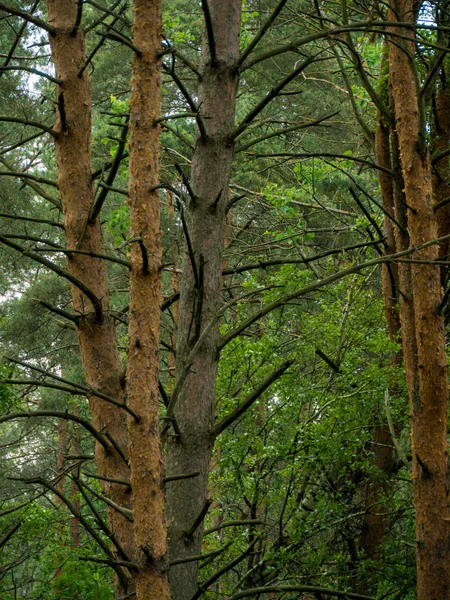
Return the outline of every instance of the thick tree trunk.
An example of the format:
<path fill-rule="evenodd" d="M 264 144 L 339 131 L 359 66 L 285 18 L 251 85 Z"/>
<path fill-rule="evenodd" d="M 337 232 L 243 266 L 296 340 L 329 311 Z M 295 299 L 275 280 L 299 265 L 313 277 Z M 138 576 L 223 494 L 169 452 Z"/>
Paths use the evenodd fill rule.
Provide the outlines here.
<path fill-rule="evenodd" d="M 402 314 L 402 326 L 414 331 L 416 343 L 416 358 L 408 345 L 408 336 L 403 337 L 404 358 L 410 399 L 413 466 L 413 490 L 416 513 L 417 573 L 418 600 L 440 600 L 450 598 L 450 524 L 448 518 L 447 451 L 448 379 L 443 320 L 438 310 L 442 297 L 439 267 L 428 264 L 412 264 L 411 269 L 412 298 L 414 322 Z M 414 51 L 414 43 L 394 41 L 390 48 L 390 70 L 406 202 L 408 209 L 408 227 L 412 246 L 418 246 L 437 237 L 437 224 L 433 206 L 432 176 L 429 152 L 425 137 L 424 110 L 419 106 L 415 76 L 411 62 Z M 394 18 L 394 8 L 400 20 L 412 21 L 414 17 L 414 4 L 408 0 L 393 5 L 390 18 Z M 415 253 L 412 258 L 433 262 L 438 256 L 438 247 L 434 245 Z M 412 35 L 405 29 L 403 35 Z"/>
<path fill-rule="evenodd" d="M 78 3 L 73 0 L 47 0 L 49 21 L 57 32 L 49 38 L 57 77 L 62 83 L 57 85 L 57 104 L 58 108 L 55 129 L 59 134 L 55 142 L 58 170 L 58 183 L 63 210 L 67 247 L 102 254 L 103 248 L 99 218 L 89 223 L 89 215 L 93 198 L 93 188 L 90 149 L 91 123 L 91 100 L 89 78 L 85 69 L 81 77 L 77 76 L 86 61 L 83 30 L 75 27 L 77 17 Z M 72 284 L 72 299 L 74 312 L 79 318 L 77 330 L 83 366 L 87 383 L 119 401 L 123 398 L 122 380 L 121 376 L 122 370 L 113 321 L 109 312 L 109 299 L 106 272 L 104 261 L 80 254 L 71 254 L 67 261 L 67 269 L 94 293 L 99 302 L 94 303 L 76 286 Z M 127 452 L 127 435 L 125 414 L 123 410 L 97 397 L 89 398 L 95 428 L 112 437 L 125 456 Z M 101 475 L 115 479 L 129 479 L 128 468 L 124 460 L 116 450 L 106 453 L 103 447 L 97 444 L 95 453 L 98 470 Z M 132 526 L 122 515 L 113 509 L 109 509 L 110 527 L 131 559 L 133 554 Z M 126 486 L 105 482 L 103 491 L 118 504 L 131 509 L 131 496 Z M 131 592 L 119 584 L 118 595 Z"/>
<path fill-rule="evenodd" d="M 173 411 L 180 431 L 179 437 L 168 436 L 168 471 L 170 475 L 199 471 L 200 476 L 168 483 L 166 492 L 169 527 L 169 555 L 171 560 L 199 554 L 201 549 L 203 526 L 199 525 L 195 531 L 190 531 L 208 499 L 208 478 L 212 449 L 211 429 L 213 424 L 218 352 L 218 328 L 217 317 L 220 306 L 221 276 L 229 180 L 233 156 L 233 146 L 230 135 L 234 127 L 236 94 L 238 79 L 234 66 L 239 55 L 239 40 L 241 0 L 208 0 L 214 34 L 214 44 L 208 45 L 208 37 L 205 33 L 198 100 L 205 131 L 197 135 L 192 163 L 191 182 L 194 197 L 186 199 L 185 216 L 192 256 L 186 244 L 183 261 L 177 345 L 176 382 L 183 378 L 192 349 L 210 322 L 214 322 L 194 358 Z M 188 600 L 195 593 L 198 568 L 197 562 L 189 562 L 170 568 L 171 595 L 178 600 Z"/>
<path fill-rule="evenodd" d="M 160 115 L 161 96 L 160 91 L 161 84 L 160 61 L 158 54 L 161 50 L 162 29 L 160 0 L 134 0 L 133 42 L 141 51 L 133 56 L 130 113 L 130 176 L 129 185 L 130 219 L 132 238 L 136 240 L 131 249 L 129 332 L 127 359 L 127 403 L 139 416 L 139 420 L 130 415 L 128 419 L 129 443 L 129 458 L 132 488 L 135 543 L 139 553 L 135 559 L 138 564 L 136 579 L 136 600 L 164 600 L 170 598 L 167 569 L 167 542 L 160 440 L 158 383 L 161 264 L 160 204 L 158 192 L 155 188 L 159 182 L 158 148 L 160 127 L 154 122 Z"/>

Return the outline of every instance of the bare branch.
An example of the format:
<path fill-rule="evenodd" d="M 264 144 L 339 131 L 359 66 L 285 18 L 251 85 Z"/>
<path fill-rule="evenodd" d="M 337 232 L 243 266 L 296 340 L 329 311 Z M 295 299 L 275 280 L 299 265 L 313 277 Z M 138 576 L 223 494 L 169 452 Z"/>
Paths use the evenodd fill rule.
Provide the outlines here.
<path fill-rule="evenodd" d="M 125 404 L 120 402 L 108 395 L 86 384 L 81 384 L 68 380 L 36 366 L 10 357 L 5 357 L 8 361 L 40 373 L 46 377 L 59 381 L 69 387 L 64 389 L 69 392 L 76 395 L 94 396 L 122 408 L 128 412 L 139 422 L 140 418 L 141 417 Z M 34 385 L 40 385 L 44 387 L 54 387 L 46 382 L 38 381 Z"/>
<path fill-rule="evenodd" d="M 319 587 L 303 585 L 281 585 L 277 586 L 268 586 L 257 588 L 250 588 L 242 591 L 232 596 L 230 600 L 239 600 L 251 596 L 255 596 L 268 593 L 269 594 L 282 594 L 288 592 L 307 592 L 323 594 L 347 600 L 377 600 L 376 598 L 355 593 Z M 194 600 L 195 596 L 191 599 Z"/>
<path fill-rule="evenodd" d="M 211 498 L 206 499 L 202 508 L 199 514 L 190 528 L 185 533 L 186 538 L 188 539 L 192 538 L 195 532 L 200 526 L 205 518 L 213 501 Z"/>
<path fill-rule="evenodd" d="M 37 303 L 37 304 L 41 305 L 48 310 L 73 322 L 77 325 L 79 321 L 79 317 L 74 314 L 64 310 L 58 308 L 45 301 L 35 298 L 33 298 L 33 302 Z"/>
<path fill-rule="evenodd" d="M 217 425 L 212 428 L 211 435 L 213 440 L 232 424 L 250 408 L 254 403 L 274 382 L 280 378 L 289 367 L 293 364 L 294 360 L 289 360 L 285 362 L 262 381 L 244 401 L 233 411 L 226 417 L 221 420 Z"/>
<path fill-rule="evenodd" d="M 0 9 L 12 15 L 18 16 L 26 21 L 35 25 L 43 29 L 52 35 L 56 35 L 56 29 L 50 25 L 46 22 L 33 15 L 29 12 L 24 11 L 6 4 L 0 1 Z"/>
<path fill-rule="evenodd" d="M 39 70 L 31 67 L 21 66 L 0 66 L 0 72 L 11 71 L 23 71 L 31 73 L 45 78 L 57 84 L 61 85 L 62 81 L 56 78 L 49 74 Z"/>
<path fill-rule="evenodd" d="M 270 28 L 276 19 L 283 8 L 287 1 L 288 0 L 280 0 L 278 4 L 275 9 L 265 22 L 254 38 L 247 47 L 242 53 L 237 62 L 236 67 L 239 69 L 249 55 L 255 48 Z"/>
<path fill-rule="evenodd" d="M 96 497 L 101 500 L 106 504 L 113 508 L 118 512 L 124 516 L 128 521 L 133 522 L 133 515 L 132 511 L 124 507 L 119 505 L 106 496 L 98 493 L 85 483 L 84 482 L 84 487 L 92 494 Z"/>
<path fill-rule="evenodd" d="M 402 257 L 413 253 L 432 245 L 438 244 L 450 238 L 450 234 L 446 235 L 416 247 L 410 248 L 401 252 L 381 257 L 358 264 L 339 271 L 323 279 L 318 280 L 300 289 L 281 296 L 258 311 L 245 320 L 233 330 L 223 336 L 218 349 L 221 350 L 233 339 L 238 336 L 253 323 L 282 305 L 288 303 L 293 300 L 306 295 L 343 278 L 350 274 L 357 273 L 367 268 L 397 260 Z"/>
<path fill-rule="evenodd" d="M 231 570 L 246 558 L 248 554 L 252 552 L 254 547 L 259 540 L 259 537 L 256 536 L 249 546 L 236 558 L 232 561 L 223 567 L 214 574 L 207 580 L 199 584 L 198 588 L 194 595 L 192 596 L 191 600 L 196 600 L 205 593 L 212 584 L 216 581 L 224 574 Z"/>
<path fill-rule="evenodd" d="M 380 165 L 374 163 L 368 160 L 350 155 L 322 152 L 306 152 L 302 153 L 280 152 L 279 153 L 265 154 L 261 153 L 257 154 L 249 153 L 249 156 L 257 158 L 280 158 L 284 157 L 297 158 L 338 158 L 369 166 L 370 167 L 384 172 L 388 174 L 392 175 L 392 170 Z"/>
<path fill-rule="evenodd" d="M 69 510 L 79 521 L 86 530 L 92 537 L 111 561 L 111 565 L 123 583 L 127 586 L 128 579 L 124 572 L 117 564 L 114 556 L 109 546 L 90 524 L 88 520 L 84 518 L 81 512 L 62 492 L 58 487 L 47 481 L 41 478 L 34 478 L 32 479 L 23 480 L 27 483 L 39 484 L 43 486 L 59 497 Z"/>
<path fill-rule="evenodd" d="M 19 521 L 16 525 L 12 527 L 12 528 L 0 542 L 0 550 L 7 543 L 21 526 L 23 523 L 23 521 Z"/>
<path fill-rule="evenodd" d="M 22 139 L 16 143 L 0 151 L 0 156 L 1 156 L 8 153 L 21 146 L 43 135 L 44 135 L 45 132 L 41 131 L 28 137 L 24 139 Z"/>
<path fill-rule="evenodd" d="M 243 120 L 239 126 L 233 132 L 230 137 L 233 140 L 237 138 L 253 121 L 258 114 L 278 95 L 281 91 L 285 87 L 312 63 L 320 60 L 313 56 L 308 58 L 304 61 L 268 93 L 255 108 L 252 109 Z"/>
<path fill-rule="evenodd" d="M 336 111 L 325 116 L 309 122 L 296 124 L 291 126 L 278 129 L 253 140 L 245 144 L 239 146 L 235 149 L 235 153 L 241 152 L 261 142 L 274 137 L 284 135 L 284 134 L 302 129 L 315 126 L 337 115 L 341 111 Z"/>
<path fill-rule="evenodd" d="M 101 444 L 107 453 L 111 452 L 112 448 L 106 439 L 104 435 L 97 431 L 90 422 L 75 414 L 70 413 L 66 411 L 40 410 L 35 411 L 10 413 L 2 416 L 0 416 L 0 424 L 13 420 L 22 418 L 49 417 L 54 417 L 74 421 L 82 426 Z"/>
<path fill-rule="evenodd" d="M 23 119 L 15 117 L 0 116 L 0 122 L 8 122 L 17 123 L 21 124 L 25 126 L 30 126 L 38 128 L 51 135 L 53 137 L 57 139 L 58 133 L 49 127 L 39 122 L 31 120 Z M 51 184 L 54 185 L 56 184 Z"/>
<path fill-rule="evenodd" d="M 204 531 L 204 536 L 208 535 L 215 532 L 228 527 L 245 526 L 266 525 L 266 522 L 259 519 L 241 519 L 243 520 L 229 521 L 220 523 L 219 525 L 208 529 Z"/>
<path fill-rule="evenodd" d="M 66 279 L 82 291 L 91 302 L 94 309 L 97 321 L 102 322 L 103 320 L 103 309 L 101 301 L 85 283 L 58 265 L 41 256 L 35 252 L 31 251 L 16 243 L 2 235 L 0 235 L 0 242 L 14 249 L 23 255 L 46 267 L 60 276 Z"/>
<path fill-rule="evenodd" d="M 195 472 L 184 474 L 170 476 L 166 476 L 164 479 L 164 483 L 168 483 L 168 482 L 181 480 L 188 479 L 195 477 L 199 475 L 200 475 L 200 471 L 195 471 Z"/>
<path fill-rule="evenodd" d="M 101 189 L 91 209 L 89 216 L 89 223 L 93 224 L 99 215 L 109 190 L 107 186 L 111 186 L 114 182 L 117 173 L 124 154 L 128 130 L 128 126 L 129 116 L 127 116 L 120 135 L 119 144 L 105 183 L 107 185 Z"/>
<path fill-rule="evenodd" d="M 211 64 L 213 67 L 216 63 L 217 58 L 216 53 L 216 47 L 212 19 L 209 7 L 208 0 L 201 0 L 202 8 L 204 15 L 206 29 L 211 60 Z"/>
<path fill-rule="evenodd" d="M 372 241 L 329 250 L 313 256 L 300 258 L 287 258 L 274 259 L 266 261 L 261 261 L 244 265 L 224 268 L 221 275 L 228 275 L 241 273 L 249 270 L 262 269 L 272 266 L 287 264 L 307 264 L 335 254 L 345 253 L 350 250 L 373 246 L 381 243 L 384 239 L 378 239 Z"/>

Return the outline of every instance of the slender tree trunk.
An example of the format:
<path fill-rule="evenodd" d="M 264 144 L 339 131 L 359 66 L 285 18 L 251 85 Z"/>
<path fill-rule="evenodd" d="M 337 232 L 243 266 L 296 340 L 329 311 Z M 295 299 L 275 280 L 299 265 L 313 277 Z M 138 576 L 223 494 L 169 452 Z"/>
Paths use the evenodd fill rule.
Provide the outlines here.
<path fill-rule="evenodd" d="M 186 199 L 185 218 L 192 255 L 186 243 L 183 260 L 177 345 L 176 382 L 183 377 L 191 351 L 202 333 L 217 316 L 220 308 L 221 276 L 229 180 L 233 156 L 233 144 L 229 139 L 234 127 L 236 94 L 238 79 L 234 66 L 239 55 L 239 40 L 241 0 L 209 0 L 208 4 L 214 33 L 214 43 L 208 44 L 208 34 L 204 33 L 201 73 L 198 100 L 205 130 L 204 134 L 198 133 L 192 160 L 191 185 L 194 196 Z M 180 432 L 178 437 L 171 435 L 168 439 L 168 470 L 170 474 L 201 472 L 197 477 L 167 483 L 167 509 L 169 524 L 169 555 L 171 560 L 199 554 L 201 549 L 203 528 L 201 523 L 194 531 L 190 530 L 208 501 L 208 478 L 213 442 L 210 434 L 213 422 L 218 355 L 218 323 L 214 323 L 191 364 L 174 411 Z M 188 600 L 195 593 L 198 568 L 198 562 L 189 562 L 170 568 L 171 595 L 178 600 Z"/>
<path fill-rule="evenodd" d="M 410 399 L 413 467 L 413 489 L 416 518 L 417 593 L 419 600 L 450 599 L 450 524 L 448 518 L 447 451 L 448 379 L 443 319 L 438 310 L 442 297 L 439 267 L 428 264 L 412 264 L 411 269 L 412 299 L 414 321 L 410 322 L 410 316 L 402 315 L 402 328 L 413 330 L 416 342 L 416 357 L 408 346 L 408 336 L 403 337 L 404 358 Z M 414 43 L 396 40 L 390 47 L 390 70 L 406 202 L 408 209 L 408 225 L 411 245 L 416 246 L 437 238 L 437 224 L 433 206 L 432 178 L 429 151 L 425 137 L 425 115 L 417 94 L 417 74 L 413 69 Z M 390 19 L 396 12 L 399 20 L 413 22 L 415 5 L 409 0 L 403 0 L 392 5 Z M 414 254 L 413 258 L 433 262 L 438 256 L 438 247 L 434 245 Z M 408 30 L 402 30 L 403 35 L 412 35 Z"/>
<path fill-rule="evenodd" d="M 58 183 L 63 210 L 67 247 L 103 254 L 103 248 L 99 218 L 90 223 L 89 216 L 93 198 L 93 188 L 90 151 L 91 131 L 91 100 L 88 70 L 84 70 L 82 76 L 78 75 L 86 60 L 84 34 L 80 27 L 75 27 L 77 17 L 78 3 L 72 0 L 47 0 L 49 21 L 56 31 L 50 38 L 51 49 L 57 77 L 62 83 L 56 86 L 58 111 L 55 126 L 58 136 L 55 142 L 58 170 Z M 70 273 L 90 288 L 98 300 L 95 304 L 76 286 L 72 284 L 72 299 L 74 312 L 79 318 L 77 330 L 83 366 L 87 383 L 119 401 L 123 399 L 122 370 L 113 321 L 109 311 L 109 298 L 105 262 L 79 253 L 68 256 L 67 267 Z M 94 426 L 100 431 L 113 437 L 125 457 L 127 451 L 127 435 L 125 414 L 123 410 L 95 396 L 89 398 Z M 103 447 L 97 444 L 95 453 L 98 470 L 101 475 L 115 479 L 128 479 L 129 474 L 126 462 L 115 449 L 107 454 Z M 110 526 L 131 560 L 133 552 L 132 526 L 122 515 L 113 509 L 109 509 Z M 117 503 L 127 508 L 131 508 L 131 496 L 126 486 L 109 483 L 104 483 L 104 492 Z M 117 590 L 118 595 L 131 592 L 121 582 Z"/>
<path fill-rule="evenodd" d="M 154 189 L 159 182 L 158 148 L 160 127 L 154 122 L 160 115 L 161 78 L 159 53 L 162 47 L 161 0 L 134 0 L 133 42 L 141 51 L 133 55 L 130 112 L 130 175 L 129 186 L 130 218 L 132 238 L 139 240 L 132 245 L 131 254 L 129 333 L 127 357 L 127 403 L 139 416 L 138 420 L 129 415 L 128 421 L 129 441 L 129 457 L 133 495 L 134 536 L 139 553 L 137 559 L 136 600 L 164 600 L 170 598 L 168 579 L 167 546 L 159 421 L 158 369 L 159 355 L 161 237 L 160 230 L 160 204 L 158 191 Z"/>
<path fill-rule="evenodd" d="M 447 156 L 438 161 L 434 167 L 433 174 L 433 187 L 434 197 L 438 227 L 438 235 L 443 236 L 450 232 L 450 202 L 445 202 L 450 196 L 449 174 L 450 158 Z M 446 79 L 448 74 L 444 71 L 443 76 L 443 80 L 437 91 L 434 109 L 434 116 L 432 130 L 434 141 L 434 151 L 439 152 L 447 150 L 450 144 L 450 90 Z M 439 258 L 447 262 L 450 252 L 450 243 L 448 240 L 439 245 Z M 447 279 L 448 271 L 448 266 L 441 266 L 441 282 L 444 287 Z"/>
<path fill-rule="evenodd" d="M 389 523 L 388 519 L 384 514 L 387 508 L 386 498 L 392 486 L 390 481 L 398 466 L 398 458 L 395 454 L 391 431 L 386 423 L 380 423 L 375 428 L 373 435 L 374 464 L 380 471 L 381 479 L 369 481 L 365 487 L 365 505 L 366 513 L 363 519 L 362 533 L 360 542 L 366 556 L 372 559 L 377 557 Z M 382 265 L 382 284 L 385 315 L 388 335 L 391 342 L 398 342 L 401 327 L 399 309 L 399 279 L 398 264 Z M 394 232 L 395 204 L 393 176 L 387 172 L 379 170 L 378 175 L 383 207 L 385 213 L 383 221 L 384 251 L 386 255 L 393 254 L 398 250 Z M 375 143 L 376 163 L 392 170 L 390 136 L 390 125 L 378 110 Z M 386 78 L 388 71 L 388 45 L 384 43 L 380 77 L 382 82 L 383 101 L 388 105 L 390 100 Z M 390 363 L 394 370 L 402 365 L 402 351 L 391 353 Z M 391 398 L 399 394 L 395 381 L 389 387 L 388 393 Z M 364 580 L 358 588 L 362 591 L 369 592 L 370 588 Z"/>

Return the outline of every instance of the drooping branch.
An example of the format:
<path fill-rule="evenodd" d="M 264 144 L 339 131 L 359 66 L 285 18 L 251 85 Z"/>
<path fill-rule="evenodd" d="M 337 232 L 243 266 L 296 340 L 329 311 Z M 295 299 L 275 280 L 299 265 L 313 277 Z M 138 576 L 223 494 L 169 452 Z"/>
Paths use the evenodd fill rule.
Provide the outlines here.
<path fill-rule="evenodd" d="M 333 369 L 336 373 L 341 374 L 341 371 L 340 366 L 320 349 L 316 347 L 315 352 L 331 369 Z"/>
<path fill-rule="evenodd" d="M 52 76 L 52 75 L 31 67 L 21 66 L 0 66 L 0 72 L 11 71 L 22 71 L 30 73 L 45 78 L 54 83 L 61 85 L 62 81 Z"/>
<path fill-rule="evenodd" d="M 131 482 L 128 480 L 117 479 L 93 474 L 87 472 L 83 472 L 83 474 L 87 477 L 109 482 L 111 483 L 115 483 L 121 485 L 131 488 Z"/>
<path fill-rule="evenodd" d="M 27 143 L 43 135 L 44 135 L 45 132 L 41 131 L 17 142 L 17 143 L 11 145 L 11 146 L 7 147 L 0 151 L 0 156 L 2 156 Z"/>
<path fill-rule="evenodd" d="M 211 438 L 214 439 L 230 426 L 251 407 L 254 403 L 272 384 L 282 376 L 289 367 L 293 364 L 293 360 L 286 361 L 261 382 L 238 407 L 216 425 L 211 432 Z"/>
<path fill-rule="evenodd" d="M 83 427 L 102 445 L 106 452 L 111 452 L 112 448 L 103 434 L 97 431 L 90 422 L 78 415 L 70 413 L 66 411 L 42 410 L 37 410 L 37 411 L 9 413 L 0 417 L 0 424 L 13 420 L 23 418 L 52 417 L 64 419 L 73 421 L 79 424 Z"/>
<path fill-rule="evenodd" d="M 0 116 L 0 122 L 5 122 L 16 123 L 21 124 L 25 126 L 30 126 L 38 128 L 45 132 L 50 134 L 52 137 L 56 138 L 59 134 L 51 128 L 39 122 L 31 120 L 24 119 L 16 117 Z M 54 185 L 56 184 L 51 184 Z"/>
<path fill-rule="evenodd" d="M 9 170 L 11 171 L 0 171 L 0 176 L 15 177 L 21 179 L 29 180 L 34 182 L 43 184 L 51 186 L 57 188 L 57 184 L 53 181 L 30 173 L 15 171 Z M 0 120 L 1 122 L 1 117 Z"/>
<path fill-rule="evenodd" d="M 197 555 L 189 556 L 185 558 L 180 559 L 176 559 L 169 562 L 170 566 L 174 566 L 187 563 L 189 562 L 193 562 L 202 560 L 215 558 L 222 554 L 232 545 L 232 541 L 217 550 L 212 551 Z"/>
<path fill-rule="evenodd" d="M 110 40 L 117 41 L 122 44 L 128 47 L 139 56 L 142 54 L 142 51 L 136 46 L 126 37 L 117 32 L 112 30 L 112 27 L 109 27 L 105 24 L 108 28 L 109 32 L 94 32 L 98 35 Z"/>
<path fill-rule="evenodd" d="M 120 402 L 108 395 L 86 384 L 81 384 L 68 380 L 36 366 L 10 357 L 5 358 L 10 362 L 16 364 L 40 373 L 45 376 L 62 383 L 67 387 L 59 388 L 76 395 L 95 396 L 119 407 L 122 408 L 128 412 L 138 421 L 140 417 L 125 404 Z M 45 387 L 53 387 L 59 389 L 55 386 L 43 381 L 38 381 L 33 384 Z M 17 383 L 21 383 L 20 379 Z"/>
<path fill-rule="evenodd" d="M 56 29 L 50 25 L 46 22 L 35 16 L 29 12 L 24 11 L 6 4 L 0 1 L 0 10 L 11 14 L 12 15 L 18 16 L 26 21 L 35 25 L 40 28 L 45 30 L 51 35 L 55 35 Z"/>
<path fill-rule="evenodd" d="M 119 505 L 115 502 L 106 496 L 97 492 L 85 483 L 84 482 L 84 487 L 92 494 L 100 500 L 101 500 L 106 504 L 124 516 L 128 521 L 133 522 L 133 515 L 132 511 L 124 507 Z"/>
<path fill-rule="evenodd" d="M 0 155 L 0 163 L 4 165 L 8 170 L 8 172 L 0 171 L 0 177 L 3 173 L 6 177 L 9 172 L 14 176 L 22 180 L 24 184 L 31 188 L 40 196 L 49 202 L 61 212 L 62 212 L 62 207 L 60 201 L 52 196 L 43 189 L 38 183 L 43 183 L 57 188 L 58 186 L 55 182 L 34 176 L 30 174 L 21 172 L 15 172 L 13 165 Z"/>
<path fill-rule="evenodd" d="M 33 302 L 42 306 L 48 310 L 62 317 L 71 321 L 76 325 L 79 321 L 79 317 L 76 315 L 67 311 L 58 308 L 54 306 L 47 302 L 37 298 L 33 298 Z"/>
<path fill-rule="evenodd" d="M 42 265 L 69 281 L 84 293 L 91 302 L 93 306 L 96 318 L 101 323 L 103 319 L 103 309 L 101 301 L 85 283 L 58 265 L 41 256 L 35 252 L 31 251 L 16 243 L 2 235 L 0 235 L 0 242 L 14 249 L 26 257 L 29 258 Z"/>
<path fill-rule="evenodd" d="M 90 499 L 84 488 L 85 487 L 82 482 L 78 477 L 72 476 L 71 478 L 74 482 L 89 507 L 97 522 L 102 531 L 107 535 L 116 548 L 118 553 L 121 557 L 123 561 L 131 562 L 128 556 L 116 536 L 111 530 L 95 507 L 94 503 Z"/>
<path fill-rule="evenodd" d="M 83 515 L 76 505 L 64 495 L 62 491 L 56 486 L 42 478 L 30 478 L 32 479 L 21 480 L 28 483 L 41 485 L 50 491 L 62 500 L 72 514 L 81 524 L 97 543 L 109 559 L 111 561 L 111 565 L 122 582 L 126 585 L 128 579 L 124 572 L 117 564 L 110 548 L 106 542 L 102 538 Z"/>
<path fill-rule="evenodd" d="M 3 64 L 3 66 L 7 66 L 12 58 L 22 36 L 25 31 L 29 21 L 24 20 L 24 21 L 17 32 L 14 42 L 12 44 Z M 29 12 L 32 15 L 36 9 L 39 3 L 39 0 L 35 0 Z"/>
<path fill-rule="evenodd" d="M 24 221 L 45 224 L 59 228 L 64 230 L 64 225 L 61 223 L 52 220 L 36 218 L 20 216 L 21 215 L 15 215 L 7 213 L 0 213 L 0 218 L 4 218 L 11 219 L 17 221 L 23 220 Z"/>

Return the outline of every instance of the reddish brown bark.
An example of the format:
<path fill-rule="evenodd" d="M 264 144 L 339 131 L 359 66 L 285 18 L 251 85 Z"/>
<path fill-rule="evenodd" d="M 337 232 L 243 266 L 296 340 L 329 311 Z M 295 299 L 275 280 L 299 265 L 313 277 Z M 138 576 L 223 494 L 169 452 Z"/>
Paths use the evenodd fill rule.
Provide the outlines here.
<path fill-rule="evenodd" d="M 362 533 L 360 542 L 366 556 L 374 560 L 378 555 L 389 521 L 385 515 L 387 508 L 386 499 L 392 486 L 390 481 L 398 466 L 398 457 L 396 457 L 391 433 L 388 426 L 380 422 L 375 428 L 372 440 L 373 444 L 374 464 L 380 472 L 380 477 L 367 483 L 364 489 L 366 514 L 363 519 Z M 398 342 L 400 333 L 399 294 L 399 279 L 398 264 L 382 265 L 382 284 L 385 315 L 388 335 L 391 342 Z M 394 254 L 397 250 L 394 228 L 395 210 L 395 202 L 393 176 L 388 172 L 379 170 L 378 175 L 383 207 L 385 212 L 383 222 L 384 244 L 384 254 Z M 390 125 L 379 110 L 377 117 L 377 126 L 375 138 L 375 148 L 376 162 L 388 170 L 392 170 L 390 136 Z M 388 46 L 384 44 L 380 77 L 384 79 L 388 70 Z M 390 359 L 391 366 L 396 370 L 402 363 L 402 351 L 392 353 Z M 392 397 L 399 393 L 395 382 L 389 387 L 388 394 Z M 367 585 L 363 582 L 360 588 L 368 591 Z M 387 84 L 384 102 L 388 103 Z"/>
<path fill-rule="evenodd" d="M 436 214 L 438 226 L 438 235 L 443 236 L 450 232 L 450 203 L 443 203 L 450 197 L 449 174 L 450 159 L 448 155 L 436 162 L 433 172 L 433 185 L 434 199 L 437 210 Z M 432 132 L 434 140 L 434 146 L 433 150 L 438 153 L 447 150 L 450 144 L 450 90 L 444 76 L 444 80 L 439 87 L 436 96 Z M 447 260 L 450 252 L 450 242 L 447 240 L 439 246 L 439 257 L 443 260 Z M 446 281 L 448 271 L 448 267 L 441 267 L 441 282 L 443 286 Z"/>
<path fill-rule="evenodd" d="M 412 264 L 411 269 L 413 320 L 408 312 L 402 314 L 402 332 L 414 332 L 416 343 L 416 354 L 409 346 L 408 335 L 403 335 L 404 359 L 410 400 L 411 420 L 411 438 L 413 462 L 413 489 L 416 518 L 417 595 L 419 600 L 436 600 L 450 597 L 450 526 L 448 518 L 447 452 L 448 380 L 443 321 L 438 309 L 442 296 L 439 267 L 428 264 Z M 433 206 L 432 180 L 429 150 L 425 140 L 425 125 L 423 111 L 418 100 L 415 76 L 411 61 L 414 54 L 414 42 L 397 42 L 390 47 L 390 70 L 406 202 L 408 209 L 408 227 L 411 245 L 417 246 L 437 237 L 437 224 Z M 414 4 L 409 0 L 403 0 L 392 5 L 391 18 L 396 10 L 399 20 L 414 22 Z M 412 258 L 433 262 L 438 256 L 438 249 L 435 244 L 415 253 Z M 408 31 L 402 30 L 403 35 L 408 35 Z"/>
<path fill-rule="evenodd" d="M 127 403 L 139 416 L 138 420 L 130 415 L 128 419 L 129 443 L 129 458 L 132 488 L 135 544 L 139 552 L 137 556 L 136 600 L 164 600 L 170 598 L 167 569 L 167 541 L 160 441 L 158 381 L 161 265 L 160 207 L 159 194 L 155 188 L 159 182 L 158 150 L 159 126 L 154 122 L 160 115 L 160 90 L 161 82 L 159 54 L 162 40 L 161 4 L 159 0 L 134 0 L 133 42 L 141 51 L 133 55 L 132 70 L 130 114 L 130 146 L 129 185 L 130 220 L 132 237 L 136 240 L 131 249 L 129 332 L 127 359 Z"/>
<path fill-rule="evenodd" d="M 217 318 L 221 300 L 221 277 L 229 180 L 233 155 L 233 144 L 229 139 L 234 127 L 236 94 L 238 79 L 235 66 L 239 53 L 239 40 L 241 0 L 209 0 L 208 4 L 214 32 L 215 61 L 208 45 L 208 36 L 204 35 L 198 102 L 205 129 L 204 137 L 199 133 L 196 138 L 192 161 L 191 185 L 195 198 L 187 198 L 185 212 L 186 224 L 193 252 L 191 257 L 185 248 L 182 270 L 177 345 L 176 382 L 183 376 L 189 355 L 199 337 L 208 325 Z M 190 536 L 186 535 L 205 506 L 208 492 L 208 476 L 213 443 L 211 436 L 213 421 L 218 354 L 218 323 L 214 323 L 196 355 L 173 411 L 181 433 L 178 438 L 172 435 L 168 439 L 168 471 L 171 475 L 200 471 L 199 477 L 170 482 L 166 487 L 169 528 L 169 555 L 171 560 L 199 554 L 201 549 L 203 526 L 199 526 Z M 170 568 L 171 595 L 178 600 L 188 600 L 195 593 L 198 568 L 197 562 L 189 562 Z"/>
<path fill-rule="evenodd" d="M 58 111 L 54 129 L 58 133 L 55 143 L 58 171 L 58 183 L 63 210 L 67 247 L 103 254 L 103 248 L 99 218 L 89 223 L 89 215 L 93 199 L 93 190 L 90 149 L 91 127 L 91 100 L 88 70 L 84 70 L 82 76 L 78 75 L 86 60 L 83 32 L 81 28 L 73 29 L 77 19 L 78 2 L 71 0 L 47 0 L 49 22 L 55 29 L 55 34 L 50 36 L 52 55 L 57 77 L 62 83 L 56 86 Z M 72 284 L 72 300 L 74 312 L 79 318 L 77 329 L 83 367 L 88 384 L 120 401 L 123 396 L 121 377 L 122 369 L 115 334 L 114 324 L 109 312 L 109 298 L 105 265 L 103 261 L 82 254 L 73 254 L 68 257 L 67 269 L 93 292 L 98 300 L 95 307 L 92 301 L 76 286 Z M 112 436 L 125 455 L 127 451 L 127 435 L 125 414 L 121 409 L 95 396 L 89 399 L 94 424 L 97 429 Z M 102 476 L 118 479 L 128 479 L 128 468 L 118 452 L 114 449 L 106 454 L 103 447 L 97 444 L 95 453 L 98 470 Z M 132 555 L 133 545 L 131 524 L 117 511 L 109 509 L 110 526 L 124 548 Z M 116 503 L 130 508 L 131 497 L 125 486 L 104 482 L 104 490 Z M 130 590 L 122 589 L 120 595 Z"/>

